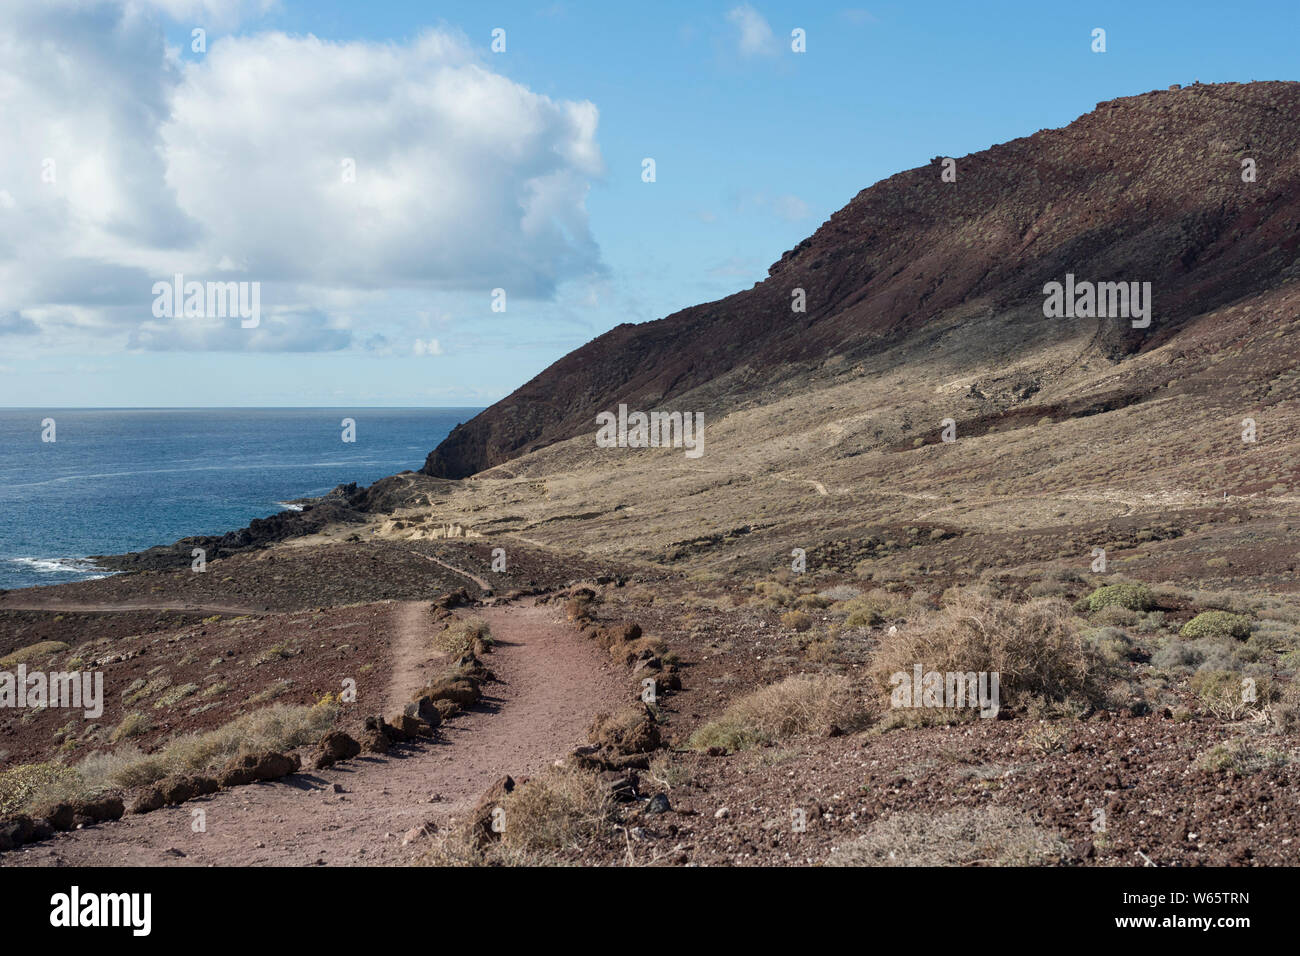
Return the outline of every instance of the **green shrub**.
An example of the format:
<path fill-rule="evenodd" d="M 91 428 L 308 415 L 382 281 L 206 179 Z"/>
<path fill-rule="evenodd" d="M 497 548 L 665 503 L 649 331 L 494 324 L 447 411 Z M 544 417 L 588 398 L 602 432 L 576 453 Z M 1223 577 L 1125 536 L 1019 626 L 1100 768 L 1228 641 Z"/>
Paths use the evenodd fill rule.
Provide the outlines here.
<path fill-rule="evenodd" d="M 1229 638 L 1244 640 L 1249 637 L 1251 628 L 1250 619 L 1244 616 L 1218 610 L 1201 612 L 1183 626 L 1179 634 L 1185 638 Z"/>
<path fill-rule="evenodd" d="M 1145 584 L 1113 584 L 1100 587 L 1095 590 L 1081 602 L 1088 613 L 1095 613 L 1104 608 L 1113 606 L 1133 611 L 1148 611 L 1155 607 L 1155 596 Z"/>

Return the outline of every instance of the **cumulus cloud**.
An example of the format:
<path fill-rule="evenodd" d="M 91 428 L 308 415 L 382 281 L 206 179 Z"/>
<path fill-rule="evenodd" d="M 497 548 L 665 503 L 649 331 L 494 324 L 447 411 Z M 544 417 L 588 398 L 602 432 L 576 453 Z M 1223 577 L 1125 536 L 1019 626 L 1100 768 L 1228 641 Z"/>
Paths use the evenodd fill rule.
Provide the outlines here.
<path fill-rule="evenodd" d="M 491 71 L 462 36 L 433 30 L 407 43 L 333 42 L 274 33 L 211 36 L 206 55 L 187 61 L 165 46 L 162 17 L 232 22 L 268 9 L 265 0 L 7 0 L 0 8 L 0 114 L 5 115 L 7 143 L 0 155 L 0 316 L 20 313 L 49 338 L 64 330 L 123 336 L 131 347 L 260 350 L 346 347 L 351 338 L 345 323 L 331 322 L 332 302 L 405 288 L 478 294 L 501 286 L 513 297 L 550 298 L 562 282 L 602 274 L 599 249 L 589 230 L 585 201 L 591 181 L 603 174 L 594 104 L 550 99 Z M 150 316 L 151 286 L 179 271 L 194 279 L 257 280 L 267 286 L 262 303 L 276 318 L 258 332 L 175 319 L 175 328 Z"/>
<path fill-rule="evenodd" d="M 737 39 L 739 51 L 744 55 L 749 56 L 773 54 L 777 49 L 773 30 L 765 18 L 754 8 L 747 3 L 732 8 L 727 15 L 728 21 L 735 25 L 738 32 Z"/>
<path fill-rule="evenodd" d="M 462 290 L 504 287 L 513 295 L 550 296 L 559 280 L 596 270 L 600 256 L 587 226 L 585 199 L 590 179 L 601 173 L 594 104 L 551 101 L 475 63 L 465 46 L 445 34 L 430 33 L 406 47 L 360 43 L 338 44 L 277 34 L 224 39 L 187 72 L 176 93 L 172 118 L 164 127 L 169 182 L 184 213 L 207 227 L 205 246 L 264 278 L 374 287 L 429 285 Z"/>

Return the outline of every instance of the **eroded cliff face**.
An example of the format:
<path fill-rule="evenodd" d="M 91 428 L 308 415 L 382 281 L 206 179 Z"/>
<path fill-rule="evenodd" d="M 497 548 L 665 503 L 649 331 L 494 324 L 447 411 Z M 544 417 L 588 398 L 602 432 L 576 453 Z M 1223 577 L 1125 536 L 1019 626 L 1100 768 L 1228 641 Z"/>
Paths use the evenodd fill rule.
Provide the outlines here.
<path fill-rule="evenodd" d="M 1199 85 L 1107 101 L 1063 129 L 1047 130 L 955 160 L 956 181 L 945 181 L 941 157 L 867 188 L 770 268 L 768 278 L 749 290 L 645 324 L 618 326 L 562 359 L 452 433 L 428 456 L 424 474 L 459 479 L 594 428 L 594 415 L 622 403 L 649 410 L 689 399 L 691 408 L 726 414 L 778 386 L 788 393 L 830 361 L 855 360 L 912 341 L 922 345 L 931 325 L 973 308 L 1011 311 L 1043 302 L 1043 284 L 1072 275 L 1081 281 L 1151 282 L 1154 321 L 1144 330 L 1119 320 L 1101 327 L 1093 347 L 1112 360 L 1151 349 L 1177 335 L 1189 320 L 1296 275 L 1300 240 L 1300 84 L 1287 82 Z M 792 310 L 793 297 L 802 289 L 807 311 Z M 1254 181 L 1243 176 L 1245 160 L 1254 162 Z"/>

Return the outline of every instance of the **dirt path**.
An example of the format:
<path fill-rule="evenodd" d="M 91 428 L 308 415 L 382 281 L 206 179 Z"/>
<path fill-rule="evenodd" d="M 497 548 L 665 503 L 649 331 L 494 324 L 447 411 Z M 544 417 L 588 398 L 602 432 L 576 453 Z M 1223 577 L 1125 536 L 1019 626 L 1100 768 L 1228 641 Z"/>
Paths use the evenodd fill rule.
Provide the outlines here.
<path fill-rule="evenodd" d="M 429 619 L 429 607 L 424 601 L 400 602 L 396 607 L 394 622 L 395 635 L 392 647 L 391 673 L 384 711 L 386 714 L 399 710 L 410 698 L 412 691 L 426 685 L 432 675 L 433 665 L 430 660 L 431 648 L 432 623 Z"/>
<path fill-rule="evenodd" d="M 474 582 L 483 592 L 492 593 L 493 587 L 485 580 L 464 569 L 454 566 L 435 557 L 412 549 L 411 554 L 424 558 Z"/>
<path fill-rule="evenodd" d="M 481 793 L 501 775 L 536 772 L 583 740 L 584 731 L 595 711 L 612 708 L 629 694 L 626 675 L 562 620 L 556 608 L 520 603 L 474 610 L 491 626 L 497 644 L 487 662 L 502 682 L 488 685 L 484 702 L 475 710 L 445 724 L 438 740 L 405 748 L 400 755 L 358 758 L 326 771 L 301 773 L 277 782 L 236 788 L 178 806 L 64 834 L 17 852 L 0 854 L 0 865 L 367 865 L 405 863 L 422 852 L 419 844 L 401 847 L 403 833 L 432 819 L 440 824 L 471 809 Z M 405 637 L 424 636 L 420 605 L 405 601 L 394 608 L 394 624 Z M 404 670 L 415 658 L 402 651 L 393 673 L 416 677 L 419 671 Z M 204 810 L 206 832 L 192 832 L 195 810 Z M 403 693 L 419 688 L 417 679 Z"/>
<path fill-rule="evenodd" d="M 134 601 L 108 604 L 71 602 L 58 600 L 32 601 L 19 601 L 0 599 L 0 611 L 6 610 L 97 613 L 154 610 L 177 611 L 210 614 L 254 615 L 260 616 L 275 613 L 266 609 L 230 605 L 192 604 L 182 602 L 152 601 Z"/>

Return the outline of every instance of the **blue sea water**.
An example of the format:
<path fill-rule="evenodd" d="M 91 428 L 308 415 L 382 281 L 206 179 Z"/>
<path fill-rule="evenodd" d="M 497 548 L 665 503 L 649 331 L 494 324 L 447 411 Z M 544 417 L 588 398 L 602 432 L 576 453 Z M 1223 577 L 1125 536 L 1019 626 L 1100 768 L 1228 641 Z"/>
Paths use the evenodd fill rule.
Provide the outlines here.
<path fill-rule="evenodd" d="M 474 416 L 479 409 L 460 408 L 269 409 L 0 409 L 0 590 L 60 583 L 101 575 L 84 557 L 138 550 L 190 535 L 222 533 L 283 510 L 288 499 L 320 495 L 346 482 L 369 483 L 402 470 L 421 468 L 427 455 L 457 424 Z M 355 443 L 343 442 L 343 418 L 355 420 Z M 55 420 L 54 442 L 42 441 L 43 419 Z"/>

